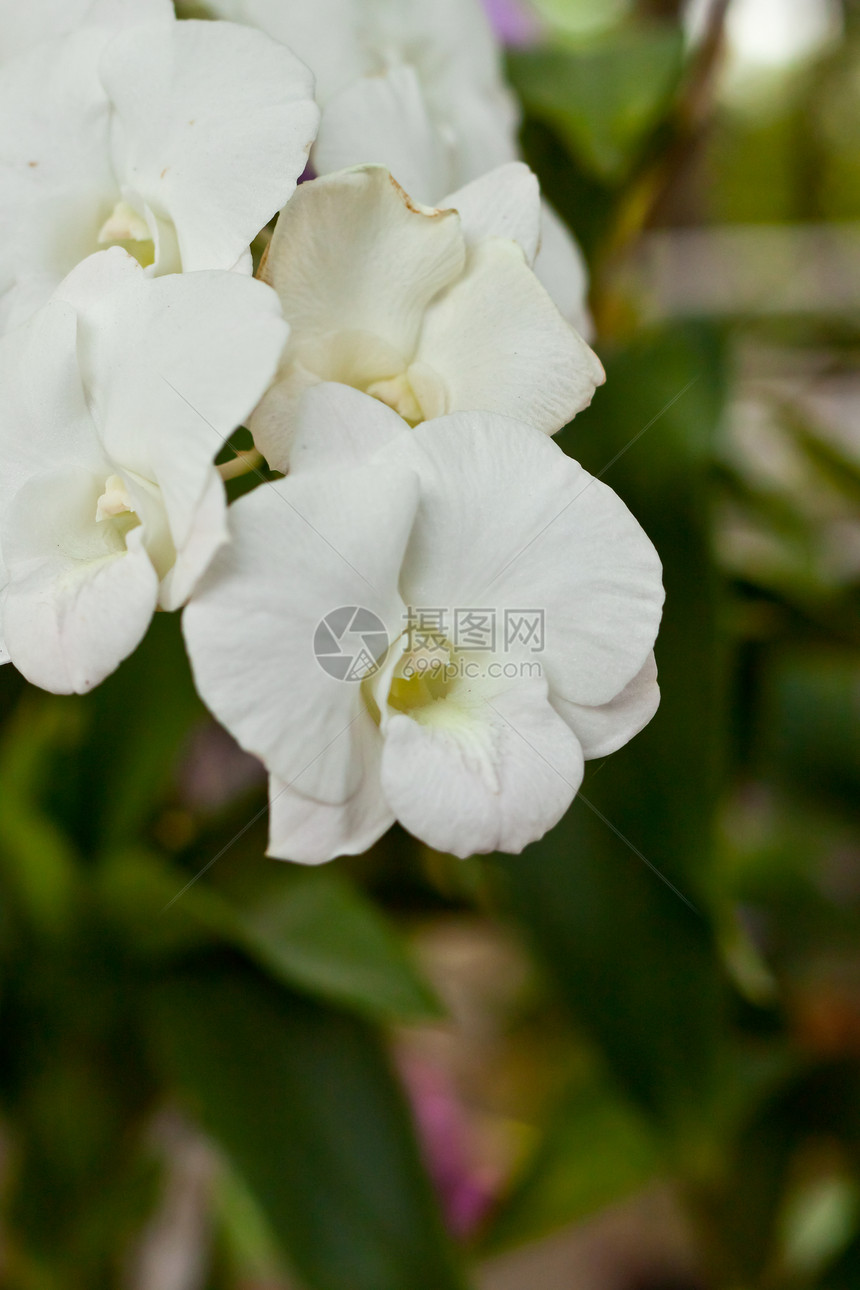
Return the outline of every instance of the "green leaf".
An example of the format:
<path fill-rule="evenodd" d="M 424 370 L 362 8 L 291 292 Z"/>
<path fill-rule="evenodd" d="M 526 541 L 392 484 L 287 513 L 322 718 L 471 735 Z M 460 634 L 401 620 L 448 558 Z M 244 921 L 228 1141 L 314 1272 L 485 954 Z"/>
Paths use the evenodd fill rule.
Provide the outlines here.
<path fill-rule="evenodd" d="M 704 328 L 666 331 L 606 359 L 609 380 L 592 405 L 563 435 L 563 446 L 619 492 L 648 532 L 663 560 L 667 600 L 657 651 L 662 694 L 661 708 L 649 727 L 620 752 L 588 770 L 581 794 L 557 829 L 523 857 L 501 860 L 510 911 L 526 925 L 538 956 L 546 962 L 571 1010 L 597 1042 L 621 1088 L 693 1154 L 705 1151 L 701 1139 L 709 1133 L 707 1109 L 719 1084 L 725 987 L 707 907 L 726 708 L 718 625 L 720 598 L 709 543 L 708 489 L 709 443 L 721 411 L 723 358 L 719 338 Z"/>
<path fill-rule="evenodd" d="M 574 51 L 547 49 L 525 51 L 511 57 L 511 76 L 530 116 L 552 126 L 566 142 L 581 164 L 602 180 L 617 181 L 628 171 L 646 137 L 660 121 L 678 84 L 683 66 L 683 40 L 675 26 L 653 24 L 645 29 L 621 31 L 587 48 Z"/>
<path fill-rule="evenodd" d="M 44 808 L 45 786 L 50 782 L 56 748 L 74 741 L 79 727 L 75 715 L 53 697 L 31 694 L 24 699 L 4 729 L 0 753 L 0 877 L 13 906 L 33 927 L 56 934 L 69 920 L 78 883 L 78 860 L 72 844 Z"/>
<path fill-rule="evenodd" d="M 197 893 L 192 887 L 181 899 L 171 903 L 187 882 L 187 876 L 163 857 L 142 847 L 114 850 L 102 859 L 93 876 L 93 892 L 104 922 L 129 958 L 145 963 L 148 970 L 163 960 L 177 957 L 204 946 L 231 943 L 233 935 L 232 911 L 204 887 Z"/>
<path fill-rule="evenodd" d="M 214 1219 L 218 1236 L 218 1244 L 223 1250 L 221 1261 L 230 1269 L 224 1283 L 229 1286 L 260 1282 L 264 1284 L 284 1281 L 283 1254 L 255 1197 L 245 1182 L 224 1162 L 218 1173 L 213 1199 Z"/>
<path fill-rule="evenodd" d="M 714 1244 L 710 1254 L 723 1277 L 719 1284 L 759 1285 L 768 1279 L 768 1270 L 798 1251 L 785 1247 L 786 1235 L 799 1236 L 797 1204 L 817 1174 L 808 1168 L 823 1143 L 840 1141 L 849 1148 L 857 1143 L 860 1120 L 855 1069 L 850 1062 L 795 1066 L 789 1058 L 782 1078 L 759 1086 L 760 1097 L 747 1104 L 747 1111 L 728 1145 L 722 1174 L 691 1194 L 693 1210 Z M 805 1277 L 797 1282 L 785 1267 L 785 1285 L 807 1284 Z"/>
<path fill-rule="evenodd" d="M 482 1249 L 491 1252 L 540 1238 L 565 1225 L 581 1220 L 602 1208 L 619 1201 L 648 1183 L 660 1169 L 662 1156 L 644 1121 L 608 1087 L 594 1077 L 576 1082 L 554 1114 L 527 1169 L 495 1216 L 482 1241 Z"/>
<path fill-rule="evenodd" d="M 375 1034 L 365 1023 L 286 994 L 248 968 L 207 959 L 195 970 L 153 988 L 150 999 L 150 1025 L 157 1057 L 183 1099 L 251 1188 L 300 1279 L 312 1290 L 459 1290 L 464 1285 L 453 1261 L 418 1154 L 407 1110 Z"/>
<path fill-rule="evenodd" d="M 161 802 L 174 774 L 183 743 L 195 723 L 206 718 L 205 709 L 195 693 L 182 640 L 178 615 L 157 614 L 144 641 L 130 658 L 92 694 L 62 700 L 78 713 L 86 736 L 62 766 L 62 776 L 53 795 L 55 812 L 66 821 L 83 849 L 93 852 L 134 839 Z"/>
<path fill-rule="evenodd" d="M 278 982 L 376 1020 L 406 1022 L 438 1020 L 445 1013 L 421 976 L 399 934 L 375 905 L 344 877 L 331 873 L 294 875 L 284 867 L 272 863 L 273 877 L 250 906 L 228 901 L 216 889 L 202 882 L 189 886 L 181 873 L 157 856 L 139 850 L 117 852 L 103 864 L 99 882 L 105 907 L 130 939 L 148 954 L 181 951 L 205 941 L 225 943 L 239 949 Z"/>
<path fill-rule="evenodd" d="M 301 877 L 284 884 L 279 894 L 256 909 L 237 914 L 237 939 L 275 976 L 287 983 L 380 1020 L 420 1021 L 437 1020 L 444 1015 L 442 1007 L 416 969 L 402 941 L 375 905 L 347 880 L 329 873 Z"/>
<path fill-rule="evenodd" d="M 799 644 L 784 650 L 772 663 L 764 706 L 759 719 L 761 744 L 766 765 L 794 794 L 816 797 L 856 817 L 860 791 L 860 689 L 858 685 L 856 651 L 829 648 L 813 651 Z"/>
<path fill-rule="evenodd" d="M 860 1236 L 856 1236 L 848 1248 L 837 1261 L 820 1283 L 821 1290 L 854 1290 L 860 1282 Z"/>
<path fill-rule="evenodd" d="M 785 1266 L 802 1277 L 811 1277 L 834 1263 L 837 1258 L 845 1253 L 857 1231 L 860 1212 L 860 1198 L 856 1181 L 843 1174 L 834 1174 L 829 1177 L 813 1180 L 792 1197 L 783 1216 L 783 1261 Z"/>

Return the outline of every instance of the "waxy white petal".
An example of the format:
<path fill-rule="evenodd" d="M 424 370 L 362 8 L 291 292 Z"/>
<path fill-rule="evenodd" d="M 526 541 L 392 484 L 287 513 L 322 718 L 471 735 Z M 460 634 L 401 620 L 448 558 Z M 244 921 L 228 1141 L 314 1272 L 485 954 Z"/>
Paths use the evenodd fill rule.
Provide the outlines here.
<path fill-rule="evenodd" d="M 335 383 L 323 383 L 309 390 L 303 398 L 299 414 L 295 441 L 290 458 L 290 475 L 307 470 L 341 469 L 363 465 L 406 429 L 404 422 L 393 410 L 378 400 L 351 387 Z"/>
<path fill-rule="evenodd" d="M 498 198 L 505 186 L 502 173 L 463 192 L 472 247 L 468 251 L 459 212 L 418 208 L 382 166 L 367 166 L 306 183 L 282 212 L 261 274 L 278 291 L 292 334 L 280 364 L 278 377 L 254 414 L 251 426 L 257 446 L 275 469 L 287 470 L 302 398 L 317 381 L 350 384 L 382 400 L 413 425 L 463 408 L 498 411 L 554 433 L 586 406 L 604 375 L 599 360 L 561 315 L 529 267 L 523 248 L 535 250 L 541 209 L 532 175 L 516 162 L 510 169 L 513 196 L 506 207 Z M 521 239 L 481 238 L 481 229 L 504 229 Z"/>
<path fill-rule="evenodd" d="M 653 713 L 656 687 L 651 654 L 662 602 L 659 560 L 621 501 L 537 430 L 494 414 L 464 413 L 398 432 L 396 416 L 355 389 L 322 384 L 306 395 L 296 453 L 297 474 L 241 500 L 232 510 L 234 540 L 217 558 L 185 612 L 185 631 L 199 689 L 215 713 L 273 772 L 271 854 L 312 864 L 369 846 L 394 816 L 428 845 L 463 856 L 498 849 L 517 852 L 559 820 L 581 783 L 584 750 L 599 755 L 629 738 Z M 543 631 L 537 644 L 498 638 L 495 655 L 446 645 L 455 672 L 430 685 L 417 676 L 408 613 L 440 612 L 451 618 L 468 607 L 494 612 L 499 625 L 507 612 L 543 614 Z M 310 662 L 319 624 L 337 609 L 336 641 L 360 604 L 372 610 L 385 625 L 389 647 L 375 674 L 359 685 L 337 681 L 322 661 L 341 654 L 331 643 Z"/>
<path fill-rule="evenodd" d="M 391 51 L 390 57 L 400 56 L 401 61 L 408 61 L 407 54 L 421 68 L 428 83 L 451 89 L 455 86 L 470 83 L 487 90 L 496 88 L 500 84 L 501 52 L 481 0 L 436 0 L 432 5 L 423 0 L 382 0 L 374 15 L 376 33 L 384 49 Z"/>
<path fill-rule="evenodd" d="M 116 248 L 85 261 L 63 282 L 57 296 L 73 305 L 79 318 L 78 353 L 94 418 L 111 457 L 159 485 L 176 549 L 182 551 L 193 532 L 199 553 L 198 507 L 205 506 L 213 548 L 227 536 L 223 523 L 213 523 L 213 462 L 230 433 L 247 418 L 259 393 L 273 374 L 287 332 L 275 295 L 262 284 L 238 275 L 215 271 L 151 279 L 130 256 Z M 185 580 L 177 571 L 174 598 Z"/>
<path fill-rule="evenodd" d="M 339 855 L 357 855 L 367 850 L 395 822 L 395 817 L 383 794 L 380 779 L 382 740 L 379 730 L 367 712 L 362 711 L 350 731 L 353 758 L 359 773 L 358 783 L 354 792 L 342 802 L 322 802 L 306 796 L 300 791 L 307 772 L 288 785 L 273 776 L 270 782 L 270 814 L 268 854 L 277 858 L 309 864 L 323 863 Z"/>
<path fill-rule="evenodd" d="M 101 61 L 101 78 L 114 107 L 113 156 L 118 178 L 138 192 L 157 214 L 175 225 L 183 269 L 231 268 L 263 226 L 289 198 L 304 167 L 318 124 L 311 73 L 290 51 L 258 32 L 233 24 L 187 21 L 139 27 L 112 40 Z"/>
<path fill-rule="evenodd" d="M 58 692 L 89 689 L 113 670 L 141 639 L 158 601 L 173 609 L 185 599 L 226 534 L 224 489 L 212 462 L 224 438 L 249 411 L 274 370 L 286 332 L 275 295 L 262 284 L 234 274 L 214 272 L 152 280 L 126 252 L 115 249 L 85 259 L 63 283 L 57 295 L 32 320 L 0 341 L 0 536 L 5 647 L 18 668 L 35 683 Z"/>
<path fill-rule="evenodd" d="M 403 62 L 415 66 L 430 110 L 441 134 L 451 142 L 454 160 L 453 174 L 444 191 L 453 189 L 516 157 L 516 135 L 519 119 L 518 104 L 503 79 L 501 53 L 480 0 L 401 0 L 386 0 L 377 10 L 376 22 L 365 37 L 365 45 L 383 66 L 367 65 L 368 75 Z M 427 200 L 439 201 L 441 192 L 427 193 Z"/>
<path fill-rule="evenodd" d="M 519 113 L 513 96 L 506 86 L 499 84 L 486 91 L 473 86 L 451 87 L 451 101 L 455 106 L 455 113 L 444 117 L 436 99 L 443 134 L 450 133 L 456 142 L 450 187 L 459 188 L 500 166 L 515 161 L 517 157 L 516 134 L 519 121 Z"/>
<path fill-rule="evenodd" d="M 592 707 L 611 702 L 644 666 L 658 631 L 663 599 L 660 561 L 650 541 L 617 494 L 565 455 L 549 437 L 504 417 L 464 412 L 424 425 L 400 437 L 376 459 L 413 470 L 421 480 L 421 499 L 401 578 L 404 598 L 414 606 L 486 607 L 545 612 L 545 647 L 539 655 L 552 695 Z"/>
<path fill-rule="evenodd" d="M 197 686 L 204 700 L 246 749 L 262 758 L 272 773 L 287 784 L 300 780 L 302 794 L 334 804 L 346 802 L 356 790 L 362 773 L 353 756 L 353 725 L 364 710 L 360 684 L 337 679 L 314 657 L 314 636 L 324 617 L 346 606 L 361 606 L 379 617 L 392 639 L 403 629 L 404 609 L 396 584 L 417 501 L 417 482 L 411 471 L 374 466 L 353 471 L 332 471 L 323 477 L 312 470 L 258 489 L 230 508 L 231 543 L 220 551 L 183 615 L 184 631 Z"/>
<path fill-rule="evenodd" d="M 134 529 L 123 543 L 106 527 L 92 524 L 96 500 L 105 480 L 83 470 L 67 469 L 34 478 L 18 492 L 3 522 L 4 557 L 15 570 L 14 580 L 8 585 L 3 606 L 4 640 L 14 663 L 29 681 L 55 693 L 86 692 L 102 681 L 138 646 L 150 622 L 158 598 L 158 577 L 142 544 L 143 529 Z"/>
<path fill-rule="evenodd" d="M 210 468 L 205 479 L 203 492 L 190 514 L 186 537 L 162 581 L 159 599 L 160 606 L 169 611 L 177 610 L 184 605 L 217 550 L 227 541 L 229 536 L 224 485 L 218 471 Z"/>
<path fill-rule="evenodd" d="M 531 266 L 534 262 L 541 238 L 541 204 L 539 183 L 533 172 L 522 162 L 514 161 L 498 167 L 454 192 L 439 203 L 442 208 L 455 208 L 460 215 L 463 232 L 468 244 L 474 246 L 490 238 L 501 238 L 517 242 Z"/>
<path fill-rule="evenodd" d="M 83 30 L 63 40 L 46 42 L 0 69 L 0 295 L 15 290 L 14 298 L 1 300 L 7 328 L 23 321 L 48 299 L 54 286 L 79 260 L 97 249 L 98 232 L 118 197 L 109 151 L 110 110 L 96 70 L 106 38 L 99 30 Z"/>
<path fill-rule="evenodd" d="M 79 368 L 77 353 L 78 330 L 76 313 L 67 304 L 54 300 L 28 323 L 0 341 L 0 388 L 4 389 L 0 405 L 0 534 L 3 527 L 3 518 L 18 491 L 31 477 L 64 464 L 98 470 L 105 464 L 105 457 L 90 417 Z"/>
<path fill-rule="evenodd" d="M 0 343 L 0 385 L 5 393 L 0 405 L 0 538 L 4 585 L 2 633 L 8 655 L 29 680 L 55 692 L 83 691 L 102 680 L 140 641 L 155 605 L 158 580 L 149 558 L 137 543 L 131 564 L 111 525 L 94 524 L 99 495 L 112 468 L 99 441 L 88 410 L 77 361 L 77 317 L 69 305 L 56 300 Z M 128 591 L 121 585 L 127 568 L 130 578 Z"/>
<path fill-rule="evenodd" d="M 248 249 L 253 238 L 289 198 L 304 167 L 318 122 L 312 74 L 287 48 L 256 31 L 233 24 L 159 20 L 116 32 L 96 24 L 37 45 L 0 69 L 0 325 L 6 330 L 29 318 L 76 263 L 111 241 L 130 247 L 156 274 L 208 268 L 251 270 Z"/>
<path fill-rule="evenodd" d="M 591 340 L 595 327 L 588 308 L 588 272 L 582 252 L 570 231 L 548 202 L 543 201 L 541 212 L 540 246 L 533 265 L 535 273 L 562 314 L 586 340 Z"/>
<path fill-rule="evenodd" d="M 447 390 L 447 410 L 480 409 L 514 417 L 554 434 L 590 403 L 596 388 L 605 378 L 601 363 L 579 335 L 566 323 L 526 262 L 521 249 L 514 243 L 494 239 L 471 250 L 464 277 L 428 308 L 416 357 L 442 376 Z"/>
<path fill-rule="evenodd" d="M 417 73 L 412 66 L 396 66 L 383 75 L 360 77 L 333 97 L 326 106 L 313 154 L 315 170 L 321 175 L 368 163 L 380 164 L 386 167 L 404 189 L 418 200 L 428 201 L 446 191 L 455 175 L 455 161 L 453 148 L 431 117 Z M 451 204 L 441 202 L 443 208 Z"/>
<path fill-rule="evenodd" d="M 351 0 L 262 0 L 207 0 L 206 9 L 219 18 L 256 27 L 287 46 L 312 69 L 316 77 L 318 102 L 325 103 L 335 93 L 367 71 L 365 29 L 369 6 Z"/>
<path fill-rule="evenodd" d="M 549 704 L 545 681 L 531 680 L 505 688 L 473 686 L 473 693 L 465 700 L 447 699 L 422 712 L 420 722 L 405 714 L 395 714 L 386 725 L 382 764 L 382 790 L 401 823 L 418 838 L 438 850 L 462 857 L 499 850 L 517 853 L 557 823 L 575 795 L 582 780 L 583 760 L 578 740 Z"/>
<path fill-rule="evenodd" d="M 418 207 L 382 167 L 370 166 L 323 178 L 301 186 L 279 218 L 261 276 L 278 292 L 297 343 L 321 341 L 337 333 L 363 332 L 379 338 L 397 352 L 408 356 L 416 341 L 426 307 L 435 295 L 460 275 L 466 257 L 457 213 Z"/>
<path fill-rule="evenodd" d="M 382 75 L 395 66 L 414 65 L 443 120 L 456 117 L 465 92 L 478 90 L 493 103 L 495 120 L 511 133 L 516 130 L 516 108 L 502 81 L 500 50 L 479 0 L 382 0 L 315 0 L 312 5 L 306 0 L 207 0 L 207 9 L 218 17 L 255 26 L 291 47 L 316 73 L 318 100 L 325 106 L 333 95 L 362 76 Z"/>
<path fill-rule="evenodd" d="M 582 746 L 586 760 L 608 756 L 626 744 L 650 722 L 659 707 L 660 697 L 655 659 L 652 652 L 641 670 L 616 697 L 606 704 L 596 707 L 587 707 L 571 703 L 558 696 L 553 696 L 553 705 L 575 733 Z"/>
<path fill-rule="evenodd" d="M 0 0 L 0 55 L 4 62 L 28 50 L 38 43 L 87 27 L 99 27 L 106 31 L 113 31 L 156 20 L 171 22 L 174 17 L 173 5 L 167 0 Z"/>
<path fill-rule="evenodd" d="M 285 470 L 292 442 L 299 399 L 306 389 L 318 381 L 338 381 L 366 389 L 401 375 L 409 365 L 427 305 L 440 290 L 460 276 L 465 260 L 465 246 L 456 213 L 418 208 L 382 167 L 365 167 L 303 184 L 280 215 L 261 276 L 277 290 L 292 332 L 280 364 L 278 378 L 250 423 L 258 446 L 272 466 Z"/>

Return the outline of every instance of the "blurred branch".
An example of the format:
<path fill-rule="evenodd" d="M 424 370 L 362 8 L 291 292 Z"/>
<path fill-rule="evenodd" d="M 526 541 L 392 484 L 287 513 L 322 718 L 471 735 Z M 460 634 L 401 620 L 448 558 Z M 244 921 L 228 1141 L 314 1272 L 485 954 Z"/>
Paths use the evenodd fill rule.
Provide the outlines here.
<path fill-rule="evenodd" d="M 638 11 L 643 18 L 675 21 L 680 22 L 684 5 L 684 0 L 639 0 Z"/>
<path fill-rule="evenodd" d="M 681 116 L 686 116 L 687 131 L 698 129 L 709 114 L 713 85 L 723 47 L 725 24 L 731 0 L 712 0 L 703 36 L 693 60 L 687 86 L 680 105 Z"/>
<path fill-rule="evenodd" d="M 596 284 L 594 310 L 599 332 L 613 333 L 614 311 L 610 294 L 602 295 L 601 286 L 613 278 L 616 266 L 647 227 L 652 223 L 681 174 L 685 172 L 701 144 L 711 120 L 715 85 L 724 43 L 725 22 L 731 0 L 713 0 L 699 45 L 692 56 L 670 119 L 667 123 L 669 137 L 663 140 L 658 154 L 650 156 L 622 200 L 614 227 L 595 271 Z M 648 6 L 650 11 L 667 7 L 657 0 Z"/>
<path fill-rule="evenodd" d="M 255 449 L 236 451 L 235 456 L 217 467 L 223 481 L 227 482 L 253 472 L 259 472 L 265 465 L 264 457 Z"/>

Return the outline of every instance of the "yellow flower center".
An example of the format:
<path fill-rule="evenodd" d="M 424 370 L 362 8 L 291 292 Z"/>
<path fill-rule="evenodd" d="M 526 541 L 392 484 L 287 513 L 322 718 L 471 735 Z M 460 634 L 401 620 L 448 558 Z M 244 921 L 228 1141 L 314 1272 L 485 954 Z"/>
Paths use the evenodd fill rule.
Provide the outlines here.
<path fill-rule="evenodd" d="M 155 247 L 147 222 L 134 208 L 124 201 L 120 200 L 100 229 L 98 236 L 99 246 L 120 246 L 135 258 L 144 268 L 153 265 L 155 257 Z"/>
<path fill-rule="evenodd" d="M 125 482 L 121 476 L 115 474 L 108 477 L 105 483 L 104 490 L 97 502 L 95 519 L 97 523 L 112 522 L 114 526 L 123 536 L 141 523 L 135 510 Z"/>

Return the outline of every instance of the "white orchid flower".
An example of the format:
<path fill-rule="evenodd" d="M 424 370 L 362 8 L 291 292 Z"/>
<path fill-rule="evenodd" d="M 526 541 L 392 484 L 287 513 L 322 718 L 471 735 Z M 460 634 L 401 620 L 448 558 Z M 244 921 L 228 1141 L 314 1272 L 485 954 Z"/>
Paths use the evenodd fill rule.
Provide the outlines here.
<path fill-rule="evenodd" d="M 501 52 L 479 0 L 289 0 L 208 0 L 208 10 L 219 17 L 256 26 L 291 47 L 314 71 L 323 115 L 311 162 L 319 175 L 369 163 L 384 165 L 414 199 L 432 206 L 445 206 L 445 195 L 518 158 L 519 107 L 503 78 Z M 535 271 L 564 316 L 587 338 L 593 331 L 587 304 L 587 272 L 579 246 L 549 204 L 544 202 Z"/>
<path fill-rule="evenodd" d="M 213 462 L 226 436 L 242 423 L 271 377 L 286 332 L 276 297 L 266 286 L 244 275 L 217 271 L 150 279 L 134 259 L 117 248 L 87 258 L 61 285 L 53 298 L 27 323 L 0 340 L 0 618 L 0 658 L 11 661 L 34 683 L 54 692 L 87 691 L 110 673 L 139 643 L 157 606 L 179 608 L 227 533 L 224 488 Z"/>
<path fill-rule="evenodd" d="M 261 33 L 233 24 L 166 19 L 114 32 L 101 25 L 84 26 L 58 39 L 43 41 L 0 68 L 0 324 L 7 329 L 32 315 L 75 264 L 101 247 L 119 243 L 156 274 L 182 270 L 250 268 L 249 246 L 254 237 L 289 197 L 305 164 L 318 122 L 311 73 L 286 48 Z"/>
<path fill-rule="evenodd" d="M 385 77 L 364 78 L 335 98 L 324 112 L 314 152 L 316 172 L 326 174 L 367 162 L 383 163 L 417 200 L 440 206 L 447 204 L 444 195 L 457 185 L 478 181 L 483 175 L 517 159 L 516 131 L 490 127 L 490 113 L 483 128 L 478 128 L 477 113 L 471 113 L 470 129 L 457 136 L 463 143 L 457 152 L 452 151 L 449 133 L 436 128 L 419 81 L 412 67 L 393 68 Z M 588 339 L 594 331 L 587 305 L 588 273 L 582 252 L 568 229 L 547 201 L 541 203 L 539 240 L 533 262 L 535 271 L 563 315 Z"/>
<path fill-rule="evenodd" d="M 332 116 L 332 135 L 344 121 L 353 139 L 368 131 L 365 141 L 372 151 L 331 166 L 318 154 L 314 161 L 323 171 L 366 162 L 387 162 L 387 157 L 374 155 L 386 129 L 397 125 L 390 94 L 404 93 L 414 118 L 402 123 L 412 145 L 426 129 L 432 136 L 432 166 L 426 175 L 441 185 L 428 201 L 515 157 L 514 143 L 520 115 L 514 97 L 504 83 L 500 50 L 479 0 L 342 0 L 209 0 L 207 8 L 219 17 L 256 26 L 287 45 L 315 71 L 318 101 Z M 398 174 L 405 187 L 413 178 L 413 173 Z"/>
<path fill-rule="evenodd" d="M 663 601 L 660 561 L 648 539 L 616 494 L 567 457 L 549 437 L 506 417 L 462 412 L 408 431 L 392 410 L 350 388 L 325 384 L 307 395 L 290 477 L 242 498 L 230 511 L 232 541 L 219 552 L 184 613 L 185 636 L 199 692 L 217 717 L 271 771 L 270 855 L 311 864 L 365 850 L 396 819 L 429 846 L 461 856 L 499 849 L 516 853 L 558 821 L 579 789 L 585 759 L 617 750 L 649 721 L 660 701 L 652 652 Z M 420 615 L 433 615 L 432 638 L 415 634 Z M 518 627 L 537 618 L 542 625 L 541 640 Z M 483 622 L 485 636 L 477 645 L 470 635 Z M 495 641 L 486 635 L 488 616 L 496 629 Z"/>
<path fill-rule="evenodd" d="M 306 389 L 325 380 L 353 385 L 388 404 L 412 424 L 458 410 L 482 409 L 513 416 L 553 434 L 588 404 L 605 375 L 597 357 L 561 315 L 530 268 L 539 237 L 540 207 L 536 180 L 522 163 L 513 163 L 449 199 L 458 209 L 438 210 L 417 206 L 382 167 L 363 167 L 303 184 L 280 215 L 261 275 L 279 294 L 291 331 L 276 380 L 250 423 L 258 447 L 274 468 L 287 470 L 299 404 Z"/>

